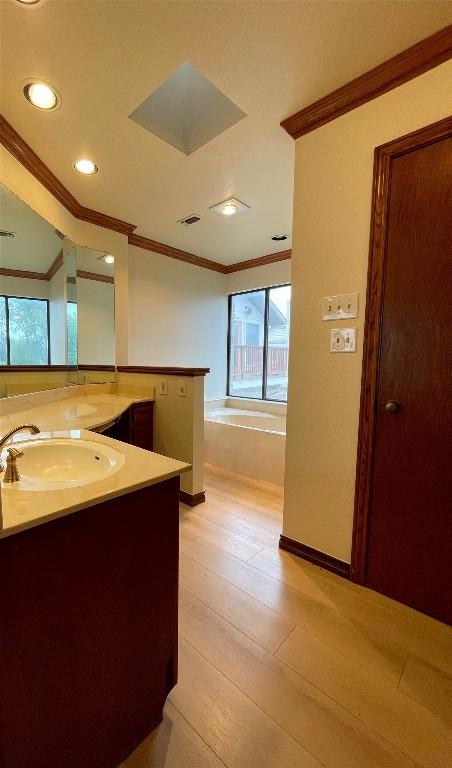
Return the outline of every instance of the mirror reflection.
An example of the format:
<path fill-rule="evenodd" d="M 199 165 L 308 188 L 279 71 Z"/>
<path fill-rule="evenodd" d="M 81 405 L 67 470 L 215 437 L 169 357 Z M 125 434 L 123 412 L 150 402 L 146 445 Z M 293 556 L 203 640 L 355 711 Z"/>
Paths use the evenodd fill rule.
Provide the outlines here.
<path fill-rule="evenodd" d="M 77 314 L 78 365 L 83 367 L 89 365 L 110 366 L 115 364 L 114 309 L 114 256 L 105 252 L 97 251 L 85 247 L 75 246 L 76 275 L 76 307 L 72 311 Z"/>
<path fill-rule="evenodd" d="M 66 365 L 65 321 L 66 303 L 66 289 L 63 250 L 63 235 L 5 188 L 0 187 L 0 364 L 16 366 L 23 365 Z"/>
<path fill-rule="evenodd" d="M 0 397 L 62 386 L 90 380 L 82 371 L 115 365 L 114 314 L 114 255 L 74 244 L 6 188 L 0 185 Z M 99 380 L 95 376 L 91 374 L 91 380 Z"/>

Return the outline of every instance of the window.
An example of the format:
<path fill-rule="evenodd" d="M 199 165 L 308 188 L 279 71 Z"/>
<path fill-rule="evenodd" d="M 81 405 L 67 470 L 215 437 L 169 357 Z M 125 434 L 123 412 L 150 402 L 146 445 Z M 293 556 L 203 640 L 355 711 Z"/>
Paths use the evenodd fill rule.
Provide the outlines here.
<path fill-rule="evenodd" d="M 33 299 L 29 298 L 0 296 L 0 365 L 48 365 L 50 361 L 49 322 L 49 302 L 45 299 Z"/>
<path fill-rule="evenodd" d="M 77 321 L 77 303 L 69 301 L 67 304 L 67 360 L 69 366 L 76 366 L 78 359 Z"/>
<path fill-rule="evenodd" d="M 230 295 L 229 300 L 228 384 L 227 391 L 229 396 L 233 396 L 278 401 L 287 401 L 291 285 L 285 285 Z"/>

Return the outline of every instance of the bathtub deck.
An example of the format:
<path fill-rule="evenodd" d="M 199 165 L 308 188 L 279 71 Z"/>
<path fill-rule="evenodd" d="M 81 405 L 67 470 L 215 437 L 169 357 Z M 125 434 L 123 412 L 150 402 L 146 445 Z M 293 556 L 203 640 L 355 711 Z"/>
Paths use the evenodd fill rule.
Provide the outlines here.
<path fill-rule="evenodd" d="M 376 593 L 349 583 L 278 549 L 283 498 L 281 488 L 207 466 L 206 477 L 207 503 L 191 509 L 181 504 L 180 607 L 180 678 L 166 705 L 164 722 L 123 765 L 130 768 L 322 768 L 446 768 L 452 765 L 452 629 Z"/>

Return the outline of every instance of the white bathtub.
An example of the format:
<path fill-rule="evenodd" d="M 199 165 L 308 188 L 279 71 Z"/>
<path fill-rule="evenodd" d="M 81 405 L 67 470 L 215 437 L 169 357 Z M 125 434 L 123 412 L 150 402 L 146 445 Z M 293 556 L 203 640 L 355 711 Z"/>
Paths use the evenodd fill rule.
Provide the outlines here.
<path fill-rule="evenodd" d="M 285 436 L 286 426 L 285 409 L 275 405 L 247 403 L 242 401 L 239 408 L 229 405 L 218 407 L 209 403 L 205 415 L 205 458 L 207 462 L 234 472 L 281 485 L 284 481 Z"/>

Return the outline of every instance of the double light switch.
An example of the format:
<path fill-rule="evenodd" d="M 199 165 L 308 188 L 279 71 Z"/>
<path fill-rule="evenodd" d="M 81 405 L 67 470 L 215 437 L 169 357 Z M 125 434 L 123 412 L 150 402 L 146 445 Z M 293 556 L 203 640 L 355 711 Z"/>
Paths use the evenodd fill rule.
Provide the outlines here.
<path fill-rule="evenodd" d="M 322 300 L 322 320 L 342 320 L 354 318 L 358 317 L 358 293 L 349 293 L 345 294 L 323 297 Z M 330 352 L 356 352 L 356 328 L 335 328 L 330 330 Z"/>

